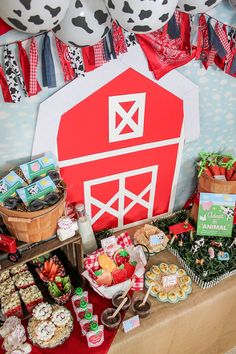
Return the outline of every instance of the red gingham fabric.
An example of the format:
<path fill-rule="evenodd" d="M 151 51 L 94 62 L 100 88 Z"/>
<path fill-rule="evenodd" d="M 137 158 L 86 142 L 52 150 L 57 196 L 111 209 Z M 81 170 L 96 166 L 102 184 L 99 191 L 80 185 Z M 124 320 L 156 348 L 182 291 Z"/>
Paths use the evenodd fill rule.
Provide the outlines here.
<path fill-rule="evenodd" d="M 0 86 L 2 90 L 3 97 L 5 102 L 12 102 L 12 98 L 10 93 L 6 78 L 5 77 L 3 69 L 1 65 L 0 66 Z"/>
<path fill-rule="evenodd" d="M 37 88 L 37 75 L 38 57 L 38 51 L 36 42 L 34 36 L 31 41 L 30 48 L 30 73 L 29 92 L 29 96 L 31 96 L 36 95 L 38 91 Z"/>
<path fill-rule="evenodd" d="M 215 26 L 215 31 L 219 38 L 224 48 L 227 52 L 227 55 L 231 54 L 230 53 L 230 43 L 229 43 L 227 34 L 223 27 L 222 28 L 219 22 L 217 22 Z"/>
<path fill-rule="evenodd" d="M 214 64 L 214 62 L 216 54 L 216 50 L 213 48 L 212 48 L 209 53 L 207 62 L 208 66 L 208 67 Z"/>
<path fill-rule="evenodd" d="M 98 262 L 98 257 L 99 255 L 104 253 L 104 249 L 100 249 L 96 251 L 87 256 L 85 260 L 84 261 L 84 266 L 85 268 L 89 273 L 92 278 L 95 279 L 94 274 L 96 270 L 100 269 L 100 266 Z M 132 245 L 132 241 L 129 236 L 127 232 L 125 232 L 117 236 L 117 242 L 122 248 L 131 246 Z M 143 276 L 138 278 L 135 274 L 131 279 L 135 279 L 135 282 L 132 288 L 132 290 L 134 290 L 139 291 L 143 289 L 144 283 Z"/>
<path fill-rule="evenodd" d="M 232 39 L 231 44 L 232 42 L 232 47 L 230 55 L 229 55 L 225 69 L 225 72 L 228 74 L 230 74 L 230 70 L 233 62 L 234 60 L 235 55 L 236 57 L 236 46 L 233 41 Z M 235 77 L 236 77 L 236 74 L 231 75 Z"/>
<path fill-rule="evenodd" d="M 29 96 L 30 84 L 30 64 L 28 56 L 26 51 L 21 42 L 19 42 L 21 41 L 17 42 L 18 46 L 18 52 L 20 63 L 22 74 L 22 75 L 24 79 L 27 92 Z M 38 82 L 37 83 L 37 93 L 41 91 L 41 88 Z"/>
<path fill-rule="evenodd" d="M 95 66 L 98 67 L 106 63 L 107 61 L 105 57 L 104 48 L 103 40 L 97 43 L 97 44 L 93 46 L 94 52 L 95 62 Z"/>

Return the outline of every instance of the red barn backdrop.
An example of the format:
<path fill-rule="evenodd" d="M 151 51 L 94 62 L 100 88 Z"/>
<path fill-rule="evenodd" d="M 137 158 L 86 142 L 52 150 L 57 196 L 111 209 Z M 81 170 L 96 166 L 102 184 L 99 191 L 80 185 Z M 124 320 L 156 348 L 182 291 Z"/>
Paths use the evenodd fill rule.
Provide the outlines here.
<path fill-rule="evenodd" d="M 196 87 L 178 73 L 173 72 L 162 86 L 156 82 L 146 68 L 140 71 L 137 67 L 124 62 L 126 57 L 130 60 L 129 54 L 125 54 L 122 59 L 109 63 L 64 87 L 57 93 L 43 103 L 40 107 L 33 151 L 33 155 L 49 151 L 53 152 L 58 158 L 62 176 L 68 187 L 68 201 L 85 202 L 86 209 L 91 218 L 93 227 L 97 230 L 109 227 L 120 229 L 148 219 L 171 210 L 173 206 L 184 140 L 184 131 L 183 127 L 184 117 L 190 103 L 189 97 L 197 99 Z M 172 92 L 171 86 L 176 87 L 173 91 L 177 90 L 176 84 L 180 86 L 178 96 Z"/>

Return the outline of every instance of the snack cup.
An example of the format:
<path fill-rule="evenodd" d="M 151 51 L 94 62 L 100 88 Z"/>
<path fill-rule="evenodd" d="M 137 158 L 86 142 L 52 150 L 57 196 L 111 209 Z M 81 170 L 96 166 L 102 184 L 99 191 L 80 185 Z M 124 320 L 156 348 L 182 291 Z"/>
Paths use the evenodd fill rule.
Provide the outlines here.
<path fill-rule="evenodd" d="M 145 304 L 146 305 L 144 305 L 140 307 L 139 306 L 143 301 L 144 297 L 142 296 L 138 296 L 134 298 L 132 304 L 132 308 L 133 312 L 137 315 L 139 315 L 140 318 L 144 318 L 149 316 L 150 315 L 151 303 L 148 299 Z"/>
<path fill-rule="evenodd" d="M 121 321 L 121 314 L 119 313 L 114 317 L 116 318 L 109 319 L 108 317 L 113 315 L 116 310 L 115 308 L 106 308 L 108 309 L 104 310 L 101 316 L 101 321 L 104 326 L 110 331 L 112 331 L 118 329 L 119 326 Z"/>
<path fill-rule="evenodd" d="M 116 292 L 112 298 L 112 303 L 115 308 L 119 308 L 118 307 L 123 300 L 121 297 L 124 293 L 124 291 L 118 291 L 117 294 Z M 127 311 L 131 304 L 131 296 L 128 294 L 125 296 L 129 298 L 128 299 L 124 305 L 123 304 L 122 310 Z"/>
<path fill-rule="evenodd" d="M 58 305 L 62 305 L 66 303 L 70 300 L 71 295 L 71 291 L 67 293 L 62 295 L 63 296 L 57 297 L 56 297 L 49 291 L 50 296 L 51 296 Z"/>

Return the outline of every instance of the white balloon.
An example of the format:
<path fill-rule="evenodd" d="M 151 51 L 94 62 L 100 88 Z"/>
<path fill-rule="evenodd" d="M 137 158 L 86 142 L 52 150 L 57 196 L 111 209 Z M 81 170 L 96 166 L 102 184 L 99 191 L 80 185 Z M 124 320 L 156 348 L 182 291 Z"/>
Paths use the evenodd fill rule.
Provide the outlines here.
<path fill-rule="evenodd" d="M 106 34 L 111 28 L 112 20 L 108 12 L 103 0 L 71 0 L 69 8 L 63 20 L 54 30 L 56 36 L 65 43 L 74 46 L 84 47 L 93 45 L 99 42 Z"/>
<path fill-rule="evenodd" d="M 181 11 L 181 12 L 185 12 L 191 14 L 204 13 L 210 10 L 220 3 L 223 0 L 180 0 L 178 4 L 177 9 Z"/>
<path fill-rule="evenodd" d="M 153 1 L 147 0 L 105 0 L 107 6 L 110 12 L 112 17 L 118 22 L 121 27 L 128 31 L 136 33 L 145 33 L 152 32 L 164 26 L 172 17 L 177 5 L 178 0 L 157 0 Z"/>
<path fill-rule="evenodd" d="M 69 6 L 70 0 L 11 0 L 3 1 L 5 0 L 0 0 L 0 17 L 7 23 L 12 27 L 17 30 L 22 32 L 35 34 L 41 32 L 50 30 L 60 23 L 64 16 Z"/>

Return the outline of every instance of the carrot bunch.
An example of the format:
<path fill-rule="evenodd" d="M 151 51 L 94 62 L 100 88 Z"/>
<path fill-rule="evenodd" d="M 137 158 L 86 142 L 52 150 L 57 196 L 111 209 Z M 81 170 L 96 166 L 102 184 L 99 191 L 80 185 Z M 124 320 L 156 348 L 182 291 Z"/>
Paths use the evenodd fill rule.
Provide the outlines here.
<path fill-rule="evenodd" d="M 211 177 L 216 179 L 220 179 L 228 181 L 236 181 L 236 159 L 229 155 L 225 155 L 214 153 L 209 153 L 203 152 L 199 154 L 201 158 L 197 161 L 198 177 L 199 177 L 203 174 L 205 174 Z"/>
<path fill-rule="evenodd" d="M 38 269 L 37 270 L 38 273 L 40 278 L 45 282 L 53 282 L 57 276 L 63 276 L 65 275 L 65 271 L 63 266 L 59 260 L 58 257 L 54 256 L 48 260 L 46 260 L 42 266 Z"/>

